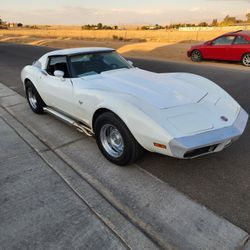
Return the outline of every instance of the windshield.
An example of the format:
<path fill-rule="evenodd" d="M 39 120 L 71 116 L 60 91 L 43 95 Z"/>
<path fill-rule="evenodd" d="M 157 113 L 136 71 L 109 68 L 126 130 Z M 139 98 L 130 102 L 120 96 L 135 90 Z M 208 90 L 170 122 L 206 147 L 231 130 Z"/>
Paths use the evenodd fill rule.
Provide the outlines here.
<path fill-rule="evenodd" d="M 71 66 L 72 76 L 76 78 L 90 75 L 99 74 L 105 71 L 109 71 L 112 70 L 125 68 L 128 69 L 132 67 L 126 60 L 117 53 L 114 51 L 109 51 L 107 52 L 101 52 L 89 54 L 84 54 L 73 56 L 70 57 L 70 62 Z"/>

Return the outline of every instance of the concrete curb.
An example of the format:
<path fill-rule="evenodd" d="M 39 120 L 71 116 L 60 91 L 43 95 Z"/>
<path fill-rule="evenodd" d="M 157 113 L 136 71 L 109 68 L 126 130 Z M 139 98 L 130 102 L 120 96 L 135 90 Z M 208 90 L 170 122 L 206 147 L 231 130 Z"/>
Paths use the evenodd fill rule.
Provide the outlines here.
<path fill-rule="evenodd" d="M 50 153 L 41 153 L 41 157 L 48 157 L 47 160 L 55 156 L 58 157 L 69 166 L 115 207 L 128 219 L 139 228 L 161 247 L 167 249 L 242 249 L 245 245 L 249 237 L 249 235 L 241 229 L 215 214 L 203 206 L 196 203 L 166 184 L 155 178 L 135 165 L 125 168 L 119 168 L 106 161 L 98 151 L 94 140 L 80 135 L 71 128 L 49 116 L 37 116 L 32 113 L 27 105 L 25 99 L 17 94 L 10 99 L 6 100 L 5 92 L 9 94 L 9 89 L 0 83 L 0 104 L 24 126 L 37 137 L 41 143 L 46 145 Z M 35 148 L 40 147 L 37 141 Z M 52 150 L 54 156 L 50 156 Z"/>
<path fill-rule="evenodd" d="M 72 169 L 61 159 L 43 143 L 21 124 L 11 115 L 4 109 L 0 107 L 0 117 L 33 149 L 34 149 L 47 165 L 54 170 L 73 191 L 91 210 L 120 240 L 128 249 L 144 249 L 148 250 L 159 249 L 149 238 L 122 215 L 103 197 L 85 181 Z"/>
<path fill-rule="evenodd" d="M 0 212 L 0 241 L 1 249 L 105 249 L 121 250 L 130 249 L 124 240 L 109 226 L 82 200 L 70 189 L 67 185 L 23 139 L 2 117 L 2 111 L 0 107 L 0 166 Z"/>

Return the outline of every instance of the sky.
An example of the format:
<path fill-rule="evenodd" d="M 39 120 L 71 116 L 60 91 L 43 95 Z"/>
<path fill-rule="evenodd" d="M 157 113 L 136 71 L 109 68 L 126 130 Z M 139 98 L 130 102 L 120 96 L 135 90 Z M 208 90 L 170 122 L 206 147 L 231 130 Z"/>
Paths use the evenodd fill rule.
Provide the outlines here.
<path fill-rule="evenodd" d="M 250 11 L 250 0 L 136 0 L 111 0 L 107 1 L 97 0 L 43 0 L 0 0 L 0 18 L 8 22 L 20 22 L 24 24 L 49 24 L 72 25 L 95 24 L 99 22 L 111 25 L 134 24 L 166 24 L 182 22 L 197 23 L 203 21 L 211 22 L 215 18 L 222 20 L 226 15 L 230 15 L 244 19 L 246 13 Z"/>

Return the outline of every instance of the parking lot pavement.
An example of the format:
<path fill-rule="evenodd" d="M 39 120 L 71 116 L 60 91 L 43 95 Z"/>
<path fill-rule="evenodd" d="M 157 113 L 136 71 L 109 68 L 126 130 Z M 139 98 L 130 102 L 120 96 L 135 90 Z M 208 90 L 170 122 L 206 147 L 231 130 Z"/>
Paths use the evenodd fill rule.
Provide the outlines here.
<path fill-rule="evenodd" d="M 157 249 L 154 243 L 150 240 L 139 230 L 129 222 L 74 172 L 69 170 L 64 162 L 56 157 L 40 140 L 35 137 L 9 114 L 0 107 L 0 229 L 0 249 L 106 249 Z"/>

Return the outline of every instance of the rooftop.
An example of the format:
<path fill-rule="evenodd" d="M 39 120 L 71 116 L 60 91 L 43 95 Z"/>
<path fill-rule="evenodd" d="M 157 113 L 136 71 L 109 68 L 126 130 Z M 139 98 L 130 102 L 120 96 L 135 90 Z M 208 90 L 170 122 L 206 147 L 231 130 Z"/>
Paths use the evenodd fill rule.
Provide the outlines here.
<path fill-rule="evenodd" d="M 250 36 L 250 30 L 239 30 L 237 31 L 227 33 L 230 34 L 234 34 L 245 35 Z"/>
<path fill-rule="evenodd" d="M 57 50 L 50 52 L 46 54 L 47 56 L 58 55 L 71 55 L 83 53 L 100 52 L 107 51 L 111 51 L 115 50 L 111 48 L 99 47 L 85 47 L 81 48 L 75 48 L 67 49 Z"/>

